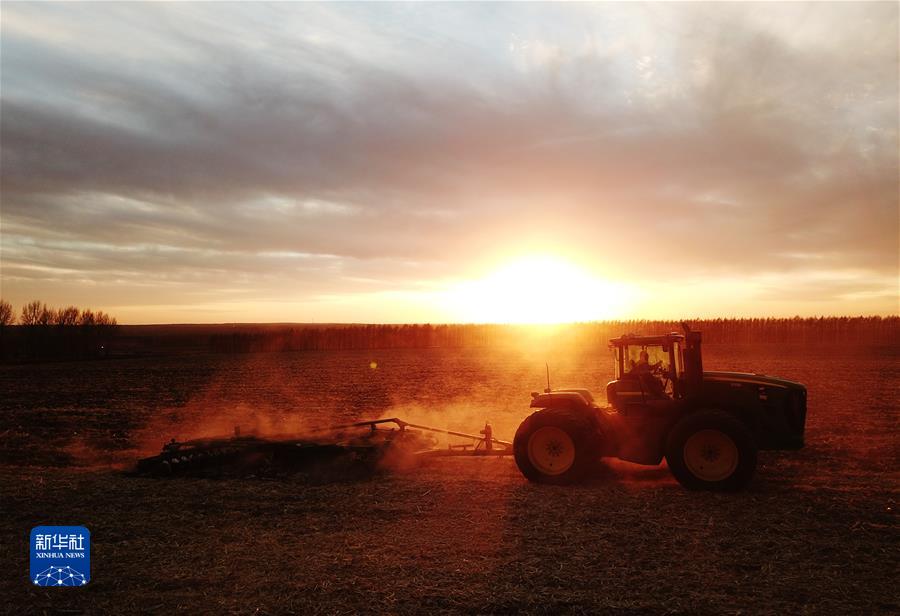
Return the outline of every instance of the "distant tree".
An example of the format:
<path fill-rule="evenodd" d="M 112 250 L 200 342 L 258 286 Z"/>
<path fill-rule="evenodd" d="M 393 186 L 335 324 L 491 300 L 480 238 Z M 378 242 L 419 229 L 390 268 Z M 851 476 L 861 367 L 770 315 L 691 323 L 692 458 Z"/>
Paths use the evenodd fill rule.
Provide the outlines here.
<path fill-rule="evenodd" d="M 90 327 L 96 324 L 96 315 L 89 309 L 84 309 L 81 313 L 78 320 L 78 324 L 86 327 Z"/>
<path fill-rule="evenodd" d="M 41 324 L 43 317 L 48 310 L 45 304 L 38 300 L 35 300 L 23 306 L 20 321 L 22 325 L 33 326 Z"/>
<path fill-rule="evenodd" d="M 38 324 L 45 326 L 55 323 L 56 311 L 44 304 L 41 309 L 40 314 L 38 318 Z"/>
<path fill-rule="evenodd" d="M 109 327 L 117 325 L 116 319 L 107 314 L 102 311 L 98 311 L 95 316 L 95 323 L 100 326 L 105 327 Z"/>
<path fill-rule="evenodd" d="M 7 301 L 0 299 L 0 328 L 2 328 L 11 325 L 15 322 L 15 317 L 12 305 Z"/>
<path fill-rule="evenodd" d="M 54 323 L 60 326 L 73 326 L 78 324 L 79 316 L 79 309 L 73 305 L 68 307 L 59 309 L 55 313 Z"/>

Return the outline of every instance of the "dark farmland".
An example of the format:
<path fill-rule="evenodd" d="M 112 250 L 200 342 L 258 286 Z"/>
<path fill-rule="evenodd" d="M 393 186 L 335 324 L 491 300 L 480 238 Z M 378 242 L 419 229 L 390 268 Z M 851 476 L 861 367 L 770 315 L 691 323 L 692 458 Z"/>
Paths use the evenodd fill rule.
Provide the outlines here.
<path fill-rule="evenodd" d="M 706 346 L 706 367 L 771 373 L 803 382 L 810 388 L 806 448 L 799 452 L 763 453 L 757 479 L 746 494 L 718 495 L 686 493 L 662 469 L 613 464 L 592 483 L 574 489 L 533 486 L 522 479 L 511 460 L 437 460 L 422 468 L 360 480 L 328 483 L 307 478 L 154 480 L 126 477 L 121 469 L 135 457 L 155 450 L 168 438 L 230 431 L 232 426 L 275 432 L 350 419 L 391 415 L 474 432 L 488 419 L 507 438 L 528 411 L 528 391 L 544 387 L 543 361 L 549 361 L 554 385 L 584 384 L 601 393 L 612 368 L 606 351 L 535 354 L 513 350 L 445 349 L 187 355 L 0 367 L 0 435 L 4 578 L 0 583 L 7 608 L 19 611 L 158 611 L 259 613 L 432 612 L 872 613 L 898 611 L 897 438 L 900 355 L 895 347 L 795 346 L 762 345 Z M 80 591 L 44 590 L 28 584 L 27 535 L 33 525 L 84 523 L 93 533 L 92 583 Z"/>

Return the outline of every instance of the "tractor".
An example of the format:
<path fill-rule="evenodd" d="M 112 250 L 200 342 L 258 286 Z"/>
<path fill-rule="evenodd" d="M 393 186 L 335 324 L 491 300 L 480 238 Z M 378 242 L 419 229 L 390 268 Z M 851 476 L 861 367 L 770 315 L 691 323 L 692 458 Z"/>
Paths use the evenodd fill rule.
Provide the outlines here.
<path fill-rule="evenodd" d="M 530 407 L 538 409 L 520 424 L 512 445 L 517 466 L 527 479 L 540 483 L 563 485 L 577 483 L 589 477 L 602 457 L 612 457 L 642 465 L 659 465 L 664 457 L 672 474 L 687 490 L 734 491 L 745 488 L 755 473 L 758 451 L 803 448 L 807 394 L 805 386 L 789 380 L 752 373 L 703 371 L 700 333 L 683 322 L 684 333 L 644 336 L 630 334 L 609 340 L 615 361 L 615 378 L 606 387 L 607 406 L 599 406 L 588 389 L 569 388 L 552 390 L 549 385 L 543 393 L 533 392 Z"/>

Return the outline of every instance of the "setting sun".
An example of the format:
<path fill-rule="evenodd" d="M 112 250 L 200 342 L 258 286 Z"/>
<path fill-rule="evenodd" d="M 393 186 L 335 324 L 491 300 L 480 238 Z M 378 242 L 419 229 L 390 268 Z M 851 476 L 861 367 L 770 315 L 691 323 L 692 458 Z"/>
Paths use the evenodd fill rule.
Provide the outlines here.
<path fill-rule="evenodd" d="M 460 321 L 470 322 L 551 324 L 614 318 L 623 314 L 633 300 L 634 292 L 628 285 L 607 280 L 567 260 L 552 255 L 531 255 L 508 262 L 480 279 L 460 283 L 449 292 L 449 303 Z"/>

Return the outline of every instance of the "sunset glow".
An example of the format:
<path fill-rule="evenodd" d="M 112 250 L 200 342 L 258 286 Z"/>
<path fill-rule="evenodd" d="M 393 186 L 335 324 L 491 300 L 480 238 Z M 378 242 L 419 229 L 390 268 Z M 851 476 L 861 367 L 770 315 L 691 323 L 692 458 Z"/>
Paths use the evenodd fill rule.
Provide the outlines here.
<path fill-rule="evenodd" d="M 617 318 L 626 313 L 634 293 L 628 286 L 608 281 L 572 263 L 553 256 L 535 255 L 516 259 L 487 274 L 481 279 L 461 283 L 447 293 L 458 321 L 467 322 L 523 323 L 550 324 Z"/>

